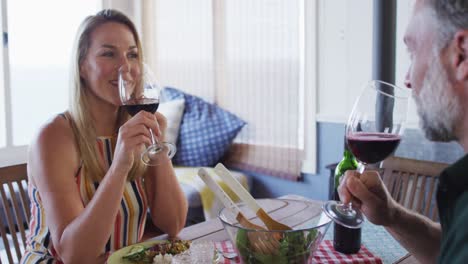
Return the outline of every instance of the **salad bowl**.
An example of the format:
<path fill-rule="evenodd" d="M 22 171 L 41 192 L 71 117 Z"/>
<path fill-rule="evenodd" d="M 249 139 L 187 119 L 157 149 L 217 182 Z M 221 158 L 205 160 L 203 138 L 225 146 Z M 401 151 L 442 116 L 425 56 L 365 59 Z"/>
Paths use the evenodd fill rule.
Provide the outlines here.
<path fill-rule="evenodd" d="M 257 199 L 256 201 L 274 218 L 278 221 L 292 228 L 292 230 L 277 230 L 251 229 L 244 227 L 238 223 L 234 214 L 229 210 L 225 208 L 221 209 L 218 216 L 233 245 L 242 259 L 244 263 L 266 264 L 275 263 L 281 264 L 298 263 L 298 264 L 307 263 L 312 257 L 321 242 L 332 221 L 322 212 L 322 203 L 308 200 L 272 199 Z M 262 251 L 252 243 L 252 235 L 267 237 L 277 237 L 280 245 L 273 251 Z M 252 222 L 262 226 L 262 221 L 243 203 L 236 204 Z"/>

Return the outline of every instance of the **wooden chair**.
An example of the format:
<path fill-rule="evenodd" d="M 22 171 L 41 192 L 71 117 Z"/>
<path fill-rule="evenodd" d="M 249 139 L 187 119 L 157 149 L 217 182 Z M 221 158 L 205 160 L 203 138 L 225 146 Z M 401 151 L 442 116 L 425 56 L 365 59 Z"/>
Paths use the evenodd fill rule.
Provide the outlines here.
<path fill-rule="evenodd" d="M 450 164 L 395 157 L 390 157 L 382 162 L 381 167 L 383 171 L 382 178 L 392 197 L 398 202 L 407 208 L 422 214 L 435 221 L 438 221 L 438 211 L 435 199 L 436 191 L 439 181 L 439 174 Z"/>
<path fill-rule="evenodd" d="M 25 163 L 18 165 L 0 168 L 0 195 L 2 207 L 0 209 L 0 233 L 7 256 L 7 263 L 14 263 L 19 262 L 26 246 L 26 232 L 29 228 L 30 206 L 27 196 L 27 167 Z M 16 260 L 14 261 L 14 256 L 16 256 Z M 1 258 L 0 263 L 2 263 Z"/>

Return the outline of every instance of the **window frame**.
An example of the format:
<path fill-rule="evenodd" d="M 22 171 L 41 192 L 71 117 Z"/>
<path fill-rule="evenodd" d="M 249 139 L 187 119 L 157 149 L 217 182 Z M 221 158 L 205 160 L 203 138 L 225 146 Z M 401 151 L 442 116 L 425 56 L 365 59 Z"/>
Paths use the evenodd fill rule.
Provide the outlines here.
<path fill-rule="evenodd" d="M 5 119 L 5 146 L 0 148 L 0 166 L 8 166 L 27 162 L 27 152 L 28 146 L 26 145 L 15 146 L 13 143 L 13 131 L 12 108 L 11 103 L 12 99 L 10 77 L 9 52 L 8 39 L 8 28 L 7 5 L 7 0 L 1 0 L 0 5 L 2 32 L 2 73 L 1 71 L 3 90 L 3 103 L 4 107 L 3 111 Z"/>
<path fill-rule="evenodd" d="M 303 19 L 304 30 L 304 52 L 303 56 L 304 60 L 303 76 L 304 80 L 304 104 L 303 108 L 304 112 L 304 125 L 303 133 L 305 133 L 304 138 L 304 156 L 301 173 L 316 174 L 317 172 L 317 104 L 318 70 L 318 52 L 319 48 L 318 41 L 318 23 L 319 19 L 318 6 L 318 1 L 310 1 L 304 0 L 304 15 Z"/>

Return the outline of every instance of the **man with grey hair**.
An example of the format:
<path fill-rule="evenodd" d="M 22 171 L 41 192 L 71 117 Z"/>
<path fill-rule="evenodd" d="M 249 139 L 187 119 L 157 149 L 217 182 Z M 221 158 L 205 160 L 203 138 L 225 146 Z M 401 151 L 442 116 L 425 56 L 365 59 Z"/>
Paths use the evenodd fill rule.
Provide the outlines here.
<path fill-rule="evenodd" d="M 413 14 L 408 25 L 404 40 L 407 46 L 412 62 L 407 74 L 405 84 L 412 89 L 423 129 L 427 138 L 434 141 L 449 141 L 456 140 L 468 153 L 468 0 L 415 0 Z M 392 199 L 377 173 L 369 171 L 359 175 L 355 172 L 347 172 L 339 188 L 340 197 L 345 202 L 353 201 L 372 223 L 383 226 L 411 253 L 422 263 L 468 263 L 468 154 L 463 157 L 441 173 L 437 196 L 437 201 L 440 217 L 440 224 L 432 221 L 405 208 Z"/>

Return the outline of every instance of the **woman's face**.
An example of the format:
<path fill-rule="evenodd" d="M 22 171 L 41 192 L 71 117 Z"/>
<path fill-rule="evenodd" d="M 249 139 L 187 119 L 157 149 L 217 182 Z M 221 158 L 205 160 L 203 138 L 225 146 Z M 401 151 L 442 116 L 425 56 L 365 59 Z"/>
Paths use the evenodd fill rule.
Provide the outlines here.
<path fill-rule="evenodd" d="M 99 26 L 90 34 L 90 46 L 84 60 L 80 66 L 80 77 L 85 80 L 85 85 L 98 100 L 104 102 L 117 106 L 121 105 L 118 87 L 118 74 L 120 66 L 130 70 L 130 74 L 134 76 L 135 72 L 139 72 L 139 62 L 138 49 L 133 35 L 129 28 L 122 24 L 114 22 L 109 22 Z"/>

